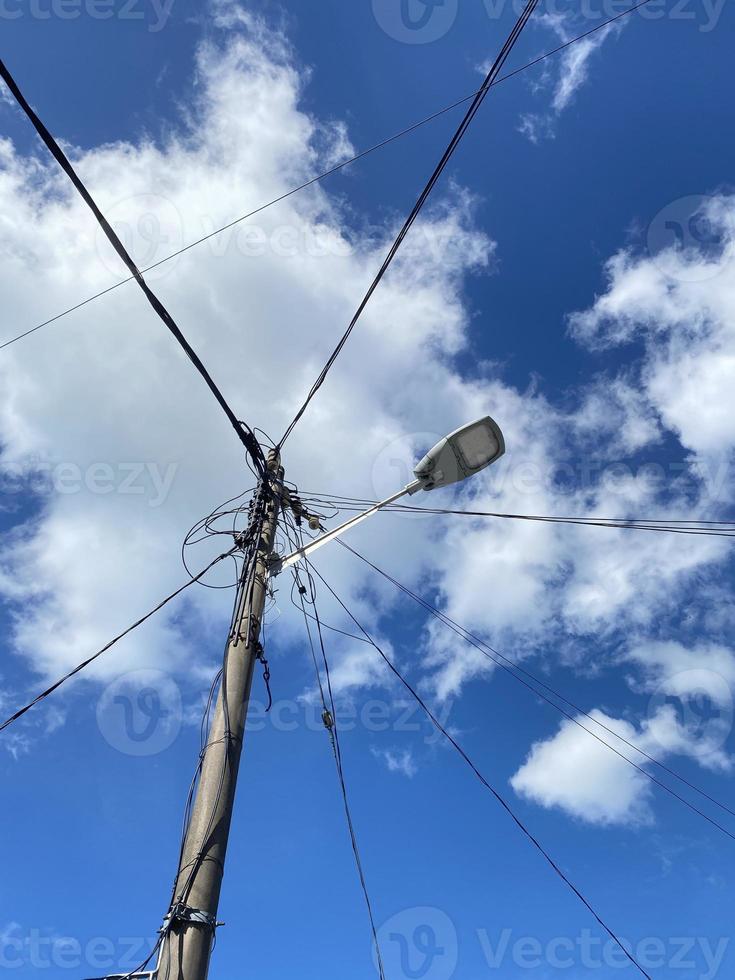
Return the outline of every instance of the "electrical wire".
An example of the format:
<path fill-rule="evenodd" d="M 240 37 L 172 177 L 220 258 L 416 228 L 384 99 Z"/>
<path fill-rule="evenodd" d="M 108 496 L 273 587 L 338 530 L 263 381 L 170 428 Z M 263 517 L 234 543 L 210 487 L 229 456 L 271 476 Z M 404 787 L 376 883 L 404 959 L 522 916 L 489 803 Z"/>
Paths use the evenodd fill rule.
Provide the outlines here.
<path fill-rule="evenodd" d="M 329 371 L 341 352 L 364 311 L 428 199 L 481 106 L 521 34 L 538 4 L 539 0 L 528 0 L 523 10 L 502 48 L 440 160 L 415 204 L 341 338 L 278 443 L 279 448 L 283 446 L 325 380 Z"/>
<path fill-rule="evenodd" d="M 48 129 L 29 104 L 4 62 L 0 58 L 0 76 L 44 143 L 51 154 L 72 183 L 97 220 L 105 235 L 143 292 L 151 306 L 177 341 L 204 380 L 233 427 L 239 439 L 248 453 L 258 473 L 262 476 L 266 473 L 265 457 L 259 443 L 250 428 L 238 419 L 195 351 L 187 340 L 172 316 L 148 285 L 120 239 L 99 208 L 67 157 Z"/>
<path fill-rule="evenodd" d="M 696 519 L 656 519 L 585 517 L 564 517 L 507 513 L 475 510 L 424 507 L 416 505 L 403 505 L 395 503 L 387 505 L 380 509 L 379 513 L 410 513 L 443 516 L 464 516 L 478 518 L 494 518 L 498 519 L 631 530 L 640 530 L 700 536 L 735 537 L 735 521 L 703 521 Z M 323 499 L 326 495 L 308 496 L 304 495 L 303 502 L 332 506 L 337 511 L 356 512 L 374 505 L 378 502 L 357 498 L 345 498 Z"/>
<path fill-rule="evenodd" d="M 82 671 L 135 629 L 144 623 L 163 607 L 189 587 L 200 580 L 207 572 L 219 562 L 231 555 L 237 548 L 233 548 L 229 551 L 220 555 L 212 561 L 200 572 L 164 599 L 146 614 L 109 642 L 93 655 L 78 665 L 37 696 L 25 706 L 19 709 L 0 725 L 0 732 L 4 730 L 39 703 L 47 698 L 66 682 Z"/>
<path fill-rule="evenodd" d="M 246 555 L 232 614 L 225 651 L 238 632 L 243 610 L 249 606 L 255 582 L 255 573 L 258 554 L 262 538 L 269 487 L 267 481 L 263 480 L 250 508 L 250 528 L 237 547 L 246 549 Z M 227 689 L 227 658 L 225 654 L 221 672 L 215 679 L 210 695 L 210 705 L 213 698 L 213 690 L 219 676 L 220 681 L 224 716 L 224 739 L 227 749 L 223 757 L 223 766 L 209 821 L 202 839 L 208 841 L 222 794 L 233 741 L 236 737 L 231 730 Z M 185 902 L 204 856 L 201 852 L 194 858 L 183 886 L 179 887 L 187 832 L 183 834 L 178 874 L 174 887 L 174 897 L 171 904 Z M 212 743 L 207 742 L 202 748 L 198 768 L 200 774 L 206 752 Z M 248 621 L 244 631 L 246 636 L 250 636 L 252 626 Z M 205 717 L 209 717 L 209 706 Z M 193 793 L 190 800 L 193 804 Z"/>
<path fill-rule="evenodd" d="M 140 270 L 143 275 L 153 270 L 205 242 L 309 187 L 324 180 L 337 172 L 398 140 L 471 100 L 478 94 L 477 90 L 435 111 L 398 132 L 378 142 L 316 176 L 294 187 L 268 202 L 216 229 Z M 629 15 L 653 0 L 639 0 L 641 1 L 605 21 L 546 52 L 520 67 L 500 77 L 493 82 L 493 87 L 533 67 L 593 34 L 604 29 L 620 19 Z M 90 296 L 67 309 L 7 340 L 0 344 L 0 350 L 17 342 L 126 284 L 135 280 L 132 275 Z"/>
<path fill-rule="evenodd" d="M 209 737 L 211 712 L 218 686 L 222 685 L 224 696 L 225 686 L 226 656 L 222 666 L 213 678 L 200 725 L 200 750 L 196 768 L 190 783 L 185 803 L 176 874 L 169 902 L 169 913 L 176 905 L 179 880 L 182 876 L 182 870 L 187 835 L 193 811 L 194 800 L 206 753 L 210 746 Z M 238 593 L 235 599 L 225 649 L 225 654 L 231 638 L 238 609 L 241 608 L 242 592 L 249 580 L 252 557 L 258 548 L 253 548 L 254 530 L 249 538 L 246 533 L 233 551 L 245 548 L 246 556 L 238 582 Z M 158 939 L 146 958 L 129 973 L 113 975 L 120 980 L 133 980 L 146 971 L 146 968 L 157 955 L 160 967 L 160 954 L 170 929 L 171 921 L 168 926 L 159 930 Z M 204 839 L 208 839 L 219 802 L 229 762 L 229 751 L 224 757 L 214 804 Z M 197 868 L 198 854 L 182 887 L 181 896 L 187 892 Z M 151 974 L 159 980 L 168 980 L 170 969 L 169 959 L 165 977 L 159 977 L 158 966 Z M 229 730 L 229 707 L 225 698 L 224 710 L 227 720 L 225 725 L 226 735 Z M 241 498 L 241 494 L 228 501 L 223 506 Z"/>
<path fill-rule="evenodd" d="M 539 852 L 555 873 L 571 890 L 630 961 L 647 980 L 653 980 L 592 905 L 579 888 L 577 888 L 546 849 L 519 818 L 505 799 L 484 776 L 452 734 L 446 729 L 424 701 L 336 593 L 312 563 L 311 568 L 343 610 L 374 648 L 392 673 L 417 702 L 434 726 L 457 752 L 481 783 L 493 796 L 511 818 L 522 833 Z"/>
<path fill-rule="evenodd" d="M 292 569 L 294 583 L 297 588 L 323 709 L 323 720 L 329 736 L 334 756 L 348 830 L 357 871 L 368 915 L 380 980 L 385 980 L 384 966 L 380 947 L 372 904 L 366 880 L 347 792 L 337 721 L 337 714 L 335 705 L 328 660 L 324 642 L 321 623 L 316 604 L 316 592 L 308 561 L 305 563 L 309 590 L 302 584 L 297 566 Z M 315 649 L 314 641 L 309 623 L 311 617 L 315 621 L 325 676 L 329 705 L 327 700 Z M 313 617 L 307 616 L 306 607 L 307 601 L 313 608 Z M 303 597 L 308 594 L 308 600 Z M 295 533 L 300 537 L 295 528 Z"/>
<path fill-rule="evenodd" d="M 231 753 L 237 737 L 231 730 L 227 686 L 227 648 L 239 631 L 243 611 L 250 602 L 255 582 L 255 570 L 262 537 L 267 501 L 272 491 L 269 480 L 263 479 L 259 485 L 255 496 L 248 506 L 239 508 L 243 512 L 247 509 L 249 519 L 247 528 L 238 535 L 237 548 L 243 551 L 244 558 L 226 641 L 222 667 L 213 678 L 200 727 L 200 751 L 196 767 L 189 788 L 185 805 L 176 874 L 172 888 L 166 925 L 161 931 L 158 942 L 144 966 L 161 950 L 170 933 L 174 921 L 170 914 L 180 905 L 186 905 L 195 877 L 206 855 L 200 850 L 184 865 L 188 831 L 193 812 L 195 797 L 206 754 L 213 745 L 223 741 L 226 749 L 223 755 L 215 796 L 202 840 L 209 841 L 221 799 L 228 768 L 232 763 Z M 222 738 L 210 742 L 210 727 L 211 711 L 218 685 L 220 689 L 224 719 Z M 166 974 L 158 980 L 169 980 L 171 961 L 168 957 Z M 243 493 L 228 500 L 223 507 L 241 498 Z M 244 633 L 250 636 L 251 624 L 248 620 Z M 216 941 L 216 930 L 212 930 L 212 949 Z"/>
<path fill-rule="evenodd" d="M 624 761 L 735 842 L 735 835 L 711 817 L 583 724 L 573 715 L 527 681 L 521 674 L 540 686 L 583 716 L 637 752 L 646 759 L 734 817 L 735 811 L 662 762 L 654 757 L 574 703 L 517 663 L 506 657 L 490 645 L 453 620 L 427 600 L 417 594 L 380 568 L 351 546 L 337 538 L 339 544 L 415 601 L 440 622 L 515 679 L 535 695 L 554 708 L 570 721 L 590 735 Z"/>

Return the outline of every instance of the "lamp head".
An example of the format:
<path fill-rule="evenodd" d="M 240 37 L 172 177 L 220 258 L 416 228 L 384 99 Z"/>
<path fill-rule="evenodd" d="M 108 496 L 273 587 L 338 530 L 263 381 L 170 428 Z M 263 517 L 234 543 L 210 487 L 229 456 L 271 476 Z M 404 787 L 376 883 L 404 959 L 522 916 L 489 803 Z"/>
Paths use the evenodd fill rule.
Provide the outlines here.
<path fill-rule="evenodd" d="M 414 470 L 417 481 L 415 489 L 429 490 L 450 485 L 459 482 L 489 466 L 505 453 L 505 444 L 499 425 L 488 416 L 457 429 L 438 443 L 423 457 Z"/>

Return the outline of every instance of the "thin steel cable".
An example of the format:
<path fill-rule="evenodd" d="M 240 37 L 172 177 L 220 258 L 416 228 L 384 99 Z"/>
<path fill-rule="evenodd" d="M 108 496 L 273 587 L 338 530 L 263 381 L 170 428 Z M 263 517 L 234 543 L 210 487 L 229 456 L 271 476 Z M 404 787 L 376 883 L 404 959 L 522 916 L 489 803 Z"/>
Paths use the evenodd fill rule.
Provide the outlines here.
<path fill-rule="evenodd" d="M 199 581 L 214 565 L 228 557 L 238 549 L 234 548 L 229 551 L 217 557 L 199 573 L 191 578 L 183 585 L 164 599 L 146 614 L 109 642 L 97 652 L 78 665 L 37 696 L 30 702 L 15 712 L 0 725 L 0 733 L 40 702 L 44 700 L 53 693 L 66 682 L 79 673 L 96 660 L 131 632 L 145 622 L 172 600 L 193 584 Z"/>
<path fill-rule="evenodd" d="M 299 574 L 298 568 L 294 567 L 292 572 L 298 592 L 317 681 L 323 708 L 323 719 L 329 735 L 336 766 L 346 820 L 357 871 L 368 915 L 379 975 L 381 980 L 385 980 L 384 966 L 377 931 L 374 913 L 365 875 L 348 797 L 336 718 L 336 710 L 329 666 L 316 604 L 316 591 L 308 562 L 306 562 L 306 573 L 310 588 L 309 603 L 313 608 L 324 669 L 329 702 L 328 706 L 311 630 L 306 610 L 303 588 Z"/>
<path fill-rule="evenodd" d="M 552 688 L 538 677 L 503 655 L 490 645 L 453 620 L 427 600 L 412 591 L 345 542 L 337 539 L 342 546 L 415 601 L 438 620 L 515 679 L 535 695 L 557 710 L 565 717 L 692 811 L 735 842 L 735 835 L 707 814 L 584 725 L 579 720 L 518 674 L 524 675 L 610 734 L 614 736 L 652 763 L 731 815 L 735 817 L 735 811 L 706 792 L 677 772 L 655 758 Z"/>
<path fill-rule="evenodd" d="M 501 49 L 465 115 L 405 222 L 337 345 L 278 443 L 278 448 L 282 447 L 324 382 L 328 373 L 347 342 L 371 298 L 383 279 L 406 237 L 410 231 L 490 90 L 493 82 L 497 79 L 508 57 L 538 4 L 539 0 L 527 0 L 526 5 Z"/>
<path fill-rule="evenodd" d="M 413 132 L 474 98 L 479 90 L 475 91 L 432 113 L 392 135 L 378 142 L 318 175 L 285 192 L 279 196 L 173 252 L 141 270 L 142 275 L 153 270 L 231 228 L 334 174 L 339 171 Z M 642 0 L 633 6 L 546 52 L 522 66 L 500 77 L 493 83 L 493 87 L 514 77 L 617 21 L 653 1 Z M 60 313 L 13 337 L 0 344 L 0 350 L 15 343 L 134 280 L 134 276 L 129 276 L 92 295 Z"/>
<path fill-rule="evenodd" d="M 735 537 L 735 521 L 701 521 L 694 519 L 649 519 L 589 517 L 569 517 L 521 514 L 460 509 L 423 507 L 416 505 L 403 505 L 395 503 L 381 508 L 380 513 L 422 513 L 440 516 L 462 516 L 584 526 L 629 530 L 644 530 L 700 536 Z M 303 502 L 331 505 L 338 510 L 351 511 L 360 511 L 378 502 L 359 498 L 324 498 L 317 496 L 303 496 Z"/>
<path fill-rule="evenodd" d="M 266 472 L 265 457 L 254 434 L 247 425 L 238 419 L 196 352 L 188 341 L 171 315 L 148 285 L 117 234 L 109 223 L 63 151 L 43 122 L 30 105 L 4 62 L 0 58 L 0 75 L 18 104 L 51 154 L 72 183 L 93 214 L 108 240 L 141 289 L 151 306 L 177 341 L 204 380 L 233 427 L 239 439 L 250 456 L 253 464 L 261 476 Z"/>
<path fill-rule="evenodd" d="M 394 509 L 390 504 L 386 510 L 422 513 L 430 513 L 438 515 L 454 515 L 476 517 L 484 517 L 536 522 L 622 529 L 656 531 L 662 532 L 703 536 L 731 537 L 735 536 L 735 530 L 714 530 L 715 524 L 700 527 L 691 522 L 682 522 L 677 525 L 636 520 L 591 518 L 576 518 L 502 513 L 496 512 L 426 508 L 396 505 Z M 728 526 L 728 522 L 721 522 L 718 526 Z"/>
<path fill-rule="evenodd" d="M 326 581 L 316 567 L 312 564 L 313 571 L 359 630 L 376 650 L 390 670 L 417 702 L 435 727 L 455 749 L 484 787 L 489 791 L 508 814 L 522 833 L 540 853 L 552 869 L 571 890 L 593 916 L 598 923 L 623 952 L 627 958 L 647 980 L 652 979 L 584 895 L 573 883 L 550 854 L 519 818 L 504 798 L 483 775 L 459 743 L 441 723 L 428 706 L 336 593 Z"/>

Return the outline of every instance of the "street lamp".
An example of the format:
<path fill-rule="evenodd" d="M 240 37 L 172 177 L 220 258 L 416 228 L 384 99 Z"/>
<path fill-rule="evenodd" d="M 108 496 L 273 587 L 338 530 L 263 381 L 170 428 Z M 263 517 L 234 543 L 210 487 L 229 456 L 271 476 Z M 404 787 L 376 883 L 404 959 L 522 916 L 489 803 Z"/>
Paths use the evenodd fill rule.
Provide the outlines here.
<path fill-rule="evenodd" d="M 487 416 L 456 430 L 437 443 L 421 460 L 414 469 L 415 480 L 394 494 L 353 518 L 298 549 L 277 563 L 271 573 L 277 574 L 309 554 L 392 503 L 404 496 L 452 485 L 478 473 L 499 459 L 505 453 L 505 444 L 502 432 L 496 422 L 491 417 Z"/>
<path fill-rule="evenodd" d="M 505 453 L 504 439 L 500 427 L 488 416 L 456 430 L 438 443 L 426 454 L 413 470 L 417 480 L 405 489 L 410 495 L 421 489 L 428 491 L 462 481 L 490 465 Z"/>

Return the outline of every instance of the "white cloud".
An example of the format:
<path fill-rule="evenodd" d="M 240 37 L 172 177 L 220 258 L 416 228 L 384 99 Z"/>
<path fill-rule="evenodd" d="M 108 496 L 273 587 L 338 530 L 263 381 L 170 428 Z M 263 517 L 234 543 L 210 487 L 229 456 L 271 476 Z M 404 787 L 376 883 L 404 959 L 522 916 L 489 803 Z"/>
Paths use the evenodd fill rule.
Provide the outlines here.
<path fill-rule="evenodd" d="M 555 735 L 533 745 L 526 760 L 511 779 L 511 785 L 518 794 L 546 808 L 559 808 L 576 818 L 592 824 L 633 826 L 652 823 L 654 818 L 651 804 L 653 785 L 640 769 L 650 770 L 653 764 L 635 750 L 634 745 L 649 757 L 662 761 L 673 755 L 689 756 L 709 768 L 728 771 L 732 769 L 732 760 L 723 750 L 719 741 L 720 731 L 711 731 L 709 736 L 682 723 L 673 705 L 654 702 L 648 718 L 638 728 L 626 721 L 611 717 L 597 708 L 590 712 L 591 720 L 582 715 L 576 718 L 589 732 L 568 720 L 564 721 Z M 590 731 L 641 768 L 635 768 L 592 736 Z M 631 745 L 627 745 L 593 722 L 598 722 L 619 735 Z"/>
<path fill-rule="evenodd" d="M 0 555 L 0 585 L 13 617 L 12 646 L 34 672 L 54 677 L 91 653 L 184 581 L 177 554 L 186 528 L 251 482 L 238 442 L 202 384 L 136 289 L 127 285 L 0 353 L 0 462 L 5 476 L 32 478 L 47 468 L 56 483 L 43 496 L 41 510 L 7 537 Z M 375 496 L 377 484 L 395 473 L 390 447 L 402 436 L 417 447 L 488 411 L 503 425 L 508 457 L 455 498 L 479 508 L 519 513 L 635 515 L 662 497 L 633 473 L 611 485 L 596 473 L 585 484 L 577 462 L 607 404 L 600 393 L 582 392 L 580 412 L 558 410 L 534 388 L 521 392 L 499 381 L 494 367 L 477 363 L 471 377 L 461 376 L 454 355 L 471 354 L 466 277 L 492 271 L 496 244 L 474 224 L 475 201 L 461 188 L 447 186 L 415 228 L 320 393 L 285 448 L 286 475 L 304 489 Z M 566 656 L 565 632 L 577 639 L 576 655 L 588 657 L 592 642 L 633 625 L 643 631 L 668 610 L 676 610 L 693 577 L 712 575 L 727 554 L 725 543 L 712 538 L 639 537 L 632 548 L 630 533 L 500 521 L 420 520 L 385 514 L 355 532 L 352 542 L 403 582 L 433 594 L 454 618 L 516 655 Z M 304 74 L 283 36 L 227 6 L 228 40 L 210 39 L 197 53 L 194 94 L 181 93 L 187 116 L 163 138 L 70 151 L 92 192 L 129 242 L 138 262 L 149 264 L 307 178 L 348 145 L 342 123 L 324 124 L 300 108 Z M 150 279 L 242 419 L 280 436 L 321 367 L 382 260 L 392 230 L 380 242 L 353 229 L 329 190 L 314 186 L 154 271 Z M 49 160 L 23 157 L 7 140 L 0 144 L 0 264 L 7 336 L 114 282 L 123 274 L 90 215 Z M 134 668 L 164 668 L 197 682 L 221 653 L 218 637 L 229 612 L 227 594 L 194 589 L 96 663 L 85 676 L 98 681 Z M 423 634 L 406 670 L 445 699 L 493 665 L 434 626 Z M 402 599 L 340 548 L 322 551 L 316 562 L 370 630 Z M 612 393 L 615 423 L 609 433 L 613 455 L 648 444 L 668 422 L 620 383 Z M 335 688 L 348 693 L 391 681 L 374 650 L 329 638 Z M 303 627 L 288 601 L 290 582 L 277 579 L 279 615 L 267 635 L 304 650 Z M 131 493 L 127 465 L 174 476 L 166 495 L 141 478 Z M 324 620 L 351 629 L 338 609 L 321 594 Z M 557 486 L 553 470 L 560 461 L 572 467 L 570 489 Z M 666 495 L 668 514 L 689 513 L 692 500 Z M 191 563 L 201 568 L 214 554 L 209 541 Z M 100 492 L 98 477 L 112 470 L 112 492 Z M 481 328 L 490 337 L 496 325 L 489 315 Z"/>
<path fill-rule="evenodd" d="M 573 419 L 579 437 L 598 449 L 603 439 L 605 452 L 611 456 L 618 452 L 623 457 L 631 455 L 648 446 L 660 442 L 662 435 L 662 427 L 655 411 L 642 392 L 624 376 L 614 378 L 605 377 L 590 385 Z"/>
<path fill-rule="evenodd" d="M 15 648 L 41 673 L 53 676 L 84 658 L 184 580 L 176 555 L 185 529 L 214 505 L 252 483 L 236 440 L 200 380 L 136 289 L 126 286 L 1 354 L 0 432 L 5 475 L 30 477 L 46 467 L 57 483 L 45 495 L 42 512 L 7 538 L 2 553 L 0 585 L 13 606 Z M 161 139 L 72 151 L 75 165 L 143 265 L 308 177 L 347 142 L 343 125 L 325 126 L 299 109 L 302 77 L 284 38 L 243 14 L 234 34 L 231 7 L 227 42 L 208 41 L 198 51 L 195 96 L 189 99 L 185 126 Z M 242 417 L 276 435 L 283 431 L 382 259 L 392 229 L 380 243 L 348 230 L 343 213 L 321 188 L 314 187 L 153 272 L 150 279 Z M 450 188 L 421 221 L 309 413 L 286 447 L 287 474 L 309 488 L 372 494 L 372 463 L 395 434 L 421 428 L 443 432 L 472 414 L 480 399 L 453 371 L 450 357 L 464 347 L 469 316 L 462 299 L 465 275 L 488 268 L 494 245 L 473 223 L 471 198 Z M 51 161 L 21 156 L 4 140 L 0 165 L 2 271 L 6 333 L 13 333 L 119 278 L 122 271 L 86 209 Z M 153 619 L 87 672 L 96 678 L 139 667 L 193 665 L 220 652 L 198 649 L 190 625 L 220 621 L 228 601 L 221 593 L 192 590 L 188 599 Z M 410 569 L 426 529 L 402 521 L 372 528 L 371 538 L 397 559 L 396 572 Z M 121 464 L 175 467 L 173 485 L 159 507 L 143 481 L 127 489 Z M 358 609 L 376 610 L 357 595 L 365 574 L 353 562 L 337 555 L 325 558 Z M 335 664 L 335 681 L 349 687 L 373 675 L 369 657 L 361 649 Z M 112 478 L 112 492 L 92 492 L 100 465 Z M 288 604 L 279 629 L 296 629 Z M 194 564 L 203 565 L 212 554 L 205 548 Z"/>
<path fill-rule="evenodd" d="M 646 777 L 572 722 L 565 720 L 553 738 L 534 744 L 525 762 L 511 779 L 511 785 L 517 793 L 547 808 L 557 807 L 580 819 L 597 824 L 644 824 L 652 821 L 650 806 L 651 786 Z M 633 743 L 647 741 L 633 726 L 624 721 L 610 717 L 600 710 L 593 710 L 592 717 Z M 607 741 L 614 742 L 614 736 L 603 734 Z M 594 730 L 594 724 L 578 719 Z"/>
<path fill-rule="evenodd" d="M 694 757 L 702 765 L 710 769 L 730 771 L 734 762 L 724 749 L 731 732 L 735 715 L 735 652 L 720 644 L 701 642 L 689 646 L 673 641 L 649 641 L 632 647 L 625 652 L 623 660 L 640 668 L 630 682 L 633 687 L 653 695 L 651 703 L 653 712 L 659 717 L 660 725 L 654 732 L 658 741 L 665 749 Z"/>
<path fill-rule="evenodd" d="M 446 564 L 435 569 L 434 578 L 442 607 L 452 619 L 485 637 L 506 656 L 525 658 L 548 650 L 584 661 L 622 631 L 650 629 L 667 615 L 679 616 L 682 597 L 688 593 L 694 576 L 710 576 L 730 558 L 729 542 L 715 537 L 689 537 L 684 548 L 680 536 L 660 533 L 495 520 L 458 518 L 448 523 L 445 540 Z M 558 445 L 561 431 L 568 437 L 579 425 L 555 413 L 539 399 L 510 401 L 498 394 L 503 416 L 511 421 L 508 457 L 482 488 L 482 480 L 465 491 L 459 501 L 468 509 L 493 512 L 567 516 L 591 514 L 612 519 L 659 516 L 664 509 L 668 518 L 700 511 L 698 501 L 677 496 L 659 482 L 618 462 L 620 449 L 611 438 L 613 457 L 607 457 L 604 439 L 594 458 L 583 451 L 554 460 L 547 447 Z M 489 673 L 494 665 L 460 639 L 434 623 L 429 632 L 428 665 L 435 670 L 435 689 L 440 698 L 456 695 L 467 680 Z M 554 481 L 553 470 L 561 462 L 568 468 L 566 486 Z"/>
<path fill-rule="evenodd" d="M 599 50 L 611 34 L 618 35 L 622 29 L 622 22 L 617 22 L 575 42 L 565 49 L 559 57 L 557 66 L 545 70 L 540 83 L 536 87 L 537 91 L 552 89 L 549 112 L 531 112 L 521 116 L 518 130 L 535 144 L 555 136 L 555 121 L 571 104 L 576 94 L 589 78 L 590 62 L 595 52 Z M 552 31 L 563 45 L 584 31 L 571 11 L 564 13 L 557 11 L 544 14 L 536 18 L 535 23 Z"/>
<path fill-rule="evenodd" d="M 332 689 L 335 694 L 347 694 L 355 689 L 376 686 L 385 686 L 387 681 L 386 667 L 372 646 L 367 644 L 360 644 L 338 654 L 330 666 L 330 674 Z M 390 644 L 376 636 L 376 641 L 392 660 Z"/>
<path fill-rule="evenodd" d="M 389 772 L 401 774 L 407 778 L 413 778 L 419 770 L 410 749 L 379 749 L 372 746 L 371 751 L 374 756 L 385 764 Z"/>
<path fill-rule="evenodd" d="M 688 647 L 678 642 L 653 642 L 649 641 L 633 647 L 626 652 L 625 659 L 638 664 L 644 668 L 645 689 L 650 691 L 657 687 L 668 678 L 672 679 L 683 673 L 688 674 L 695 670 L 708 671 L 725 683 L 724 694 L 719 685 L 713 686 L 713 699 L 722 704 L 730 703 L 731 699 L 728 692 L 735 689 L 735 653 L 730 649 L 719 644 L 701 643 Z"/>
<path fill-rule="evenodd" d="M 590 57 L 604 44 L 610 34 L 616 32 L 616 27 L 610 26 L 589 37 L 577 42 L 565 51 L 562 57 L 559 73 L 552 100 L 552 108 L 557 114 L 562 112 L 570 103 L 578 90 L 588 78 Z M 560 30 L 559 34 L 563 42 L 569 40 L 569 33 L 565 30 Z"/>
<path fill-rule="evenodd" d="M 683 444 L 711 467 L 735 448 L 735 404 L 732 381 L 735 364 L 735 196 L 719 194 L 706 199 L 699 211 L 722 246 L 718 249 L 674 245 L 648 254 L 635 254 L 632 249 L 621 250 L 606 265 L 607 288 L 589 308 L 572 316 L 570 323 L 574 337 L 594 349 L 604 349 L 639 340 L 644 344 L 645 358 L 639 379 L 641 390 L 668 430 L 675 432 Z M 698 216 L 689 213 L 680 216 L 684 228 Z M 649 234 L 649 241 L 655 241 L 655 227 Z"/>
<path fill-rule="evenodd" d="M 542 139 L 555 137 L 554 129 L 550 119 L 540 114 L 530 113 L 521 115 L 517 129 L 520 133 L 528 138 L 535 145 L 541 142 Z"/>
<path fill-rule="evenodd" d="M 726 750 L 726 742 L 732 731 L 735 687 L 735 654 L 728 648 L 713 644 L 699 644 L 688 648 L 679 642 L 649 642 L 631 647 L 621 656 L 624 663 L 636 664 L 642 671 L 629 679 L 632 687 L 650 695 L 648 716 L 637 726 L 596 709 L 589 713 L 594 721 L 581 715 L 576 718 L 580 725 L 564 720 L 555 736 L 534 744 L 527 759 L 510 781 L 515 791 L 547 808 L 558 807 L 577 818 L 596 824 L 642 824 L 654 820 L 650 802 L 652 785 L 645 776 L 580 727 L 584 726 L 643 769 L 651 770 L 652 762 L 630 746 L 661 762 L 672 756 L 687 756 L 706 768 L 721 772 L 732 772 L 734 759 Z M 626 745 L 593 721 L 617 733 L 632 745 Z"/>
<path fill-rule="evenodd" d="M 21 757 L 30 753 L 31 749 L 31 740 L 26 734 L 18 732 L 8 732 L 2 741 L 3 748 L 9 753 L 12 758 L 16 761 Z"/>

